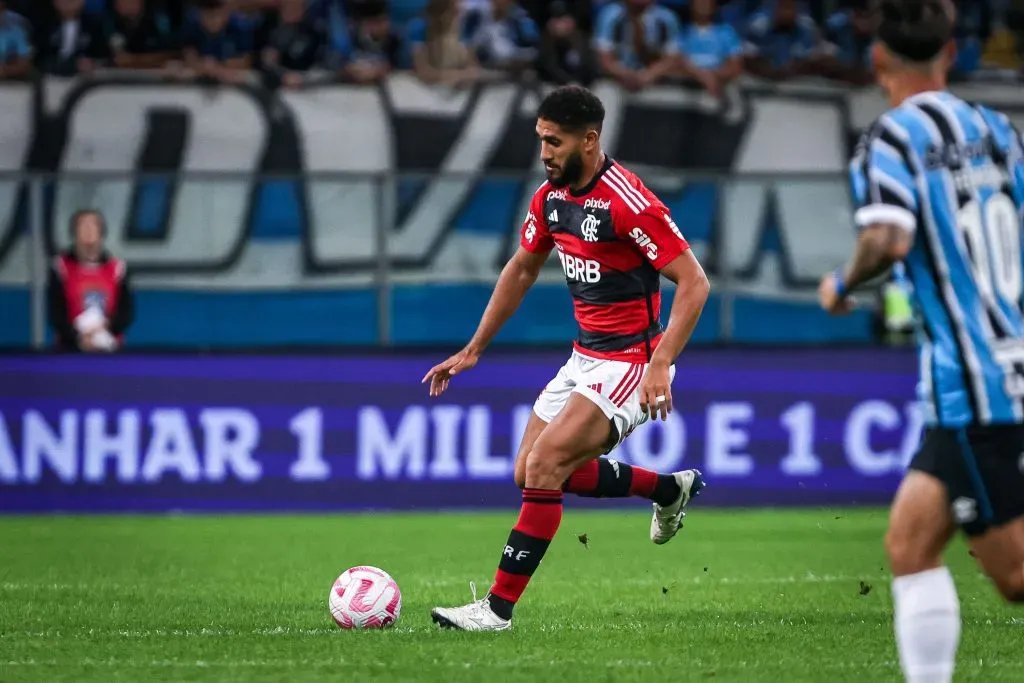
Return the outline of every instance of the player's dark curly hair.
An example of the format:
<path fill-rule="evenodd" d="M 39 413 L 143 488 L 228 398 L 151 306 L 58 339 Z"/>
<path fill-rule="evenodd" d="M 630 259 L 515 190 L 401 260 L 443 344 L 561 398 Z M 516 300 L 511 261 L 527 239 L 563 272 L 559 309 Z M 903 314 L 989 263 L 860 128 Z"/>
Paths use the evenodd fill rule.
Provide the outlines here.
<path fill-rule="evenodd" d="M 953 37 L 956 17 L 956 10 L 952 0 L 877 0 L 876 5 L 878 25 L 877 32 L 879 40 L 894 53 L 912 62 L 927 62 L 935 58 Z"/>
<path fill-rule="evenodd" d="M 571 132 L 582 132 L 588 128 L 593 128 L 600 132 L 604 120 L 605 110 L 599 98 L 589 90 L 581 86 L 571 85 L 557 88 L 545 97 L 538 109 L 537 117 L 556 124 L 562 128 Z"/>

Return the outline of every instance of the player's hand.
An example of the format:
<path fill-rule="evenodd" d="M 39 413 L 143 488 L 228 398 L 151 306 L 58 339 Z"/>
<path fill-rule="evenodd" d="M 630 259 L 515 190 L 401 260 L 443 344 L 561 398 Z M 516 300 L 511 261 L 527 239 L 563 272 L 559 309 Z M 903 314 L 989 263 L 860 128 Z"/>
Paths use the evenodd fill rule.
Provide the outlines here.
<path fill-rule="evenodd" d="M 661 420 L 665 421 L 672 410 L 672 399 L 670 383 L 670 368 L 669 364 L 653 360 L 648 366 L 640 385 L 640 406 L 642 411 L 654 419 L 660 414 Z"/>
<path fill-rule="evenodd" d="M 479 353 L 468 349 L 463 349 L 442 363 L 435 366 L 421 379 L 421 384 L 430 380 L 430 386 L 429 395 L 433 397 L 440 396 L 447 388 L 452 377 L 475 366 L 479 359 Z"/>
<path fill-rule="evenodd" d="M 832 315 L 847 315 L 853 308 L 853 304 L 849 299 L 838 295 L 834 273 L 830 273 L 822 278 L 818 289 L 819 300 L 821 307 Z"/>

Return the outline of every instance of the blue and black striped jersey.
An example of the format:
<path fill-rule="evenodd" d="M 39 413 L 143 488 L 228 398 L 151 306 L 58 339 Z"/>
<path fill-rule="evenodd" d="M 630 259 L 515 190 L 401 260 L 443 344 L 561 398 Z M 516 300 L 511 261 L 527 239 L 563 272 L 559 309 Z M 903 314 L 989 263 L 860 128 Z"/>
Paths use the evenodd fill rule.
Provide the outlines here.
<path fill-rule="evenodd" d="M 914 233 L 913 246 L 904 263 L 913 285 L 920 343 L 920 394 L 928 408 L 928 423 L 951 427 L 979 424 L 1018 423 L 1024 421 L 1024 287 L 1021 231 L 1024 202 L 1024 150 L 1021 136 L 1004 114 L 964 101 L 948 92 L 927 92 L 916 95 L 880 117 L 864 135 L 850 164 L 857 228 L 888 223 Z"/>

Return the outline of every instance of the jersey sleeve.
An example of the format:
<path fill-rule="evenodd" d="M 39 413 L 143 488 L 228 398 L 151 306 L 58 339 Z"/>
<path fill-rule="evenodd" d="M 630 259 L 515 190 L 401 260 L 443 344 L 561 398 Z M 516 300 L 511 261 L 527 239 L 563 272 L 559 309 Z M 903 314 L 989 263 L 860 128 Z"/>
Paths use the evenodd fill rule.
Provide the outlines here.
<path fill-rule="evenodd" d="M 546 187 L 542 186 L 533 196 L 528 213 L 520 230 L 520 243 L 523 248 L 532 253 L 545 253 L 550 251 L 555 245 L 543 213 L 543 192 Z"/>
<path fill-rule="evenodd" d="M 618 225 L 622 225 L 623 237 L 634 245 L 638 252 L 648 260 L 655 269 L 659 270 L 689 249 L 689 245 L 672 218 L 668 209 L 663 206 L 652 206 L 638 214 L 624 211 Z"/>
<path fill-rule="evenodd" d="M 850 164 L 851 185 L 855 207 L 854 222 L 858 229 L 881 223 L 892 224 L 911 232 L 915 231 L 917 223 L 918 195 L 914 173 L 906 164 L 907 155 L 902 142 L 893 135 L 886 135 L 884 125 L 876 124 L 863 137 Z"/>

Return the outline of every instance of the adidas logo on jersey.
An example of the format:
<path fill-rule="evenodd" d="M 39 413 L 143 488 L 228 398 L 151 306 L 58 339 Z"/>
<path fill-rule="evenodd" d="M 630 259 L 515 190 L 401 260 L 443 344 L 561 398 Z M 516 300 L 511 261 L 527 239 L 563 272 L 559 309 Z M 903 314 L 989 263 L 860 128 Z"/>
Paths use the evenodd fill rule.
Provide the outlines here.
<path fill-rule="evenodd" d="M 587 199 L 584 204 L 584 209 L 592 209 L 609 210 L 611 207 L 611 200 L 591 199 Z"/>

